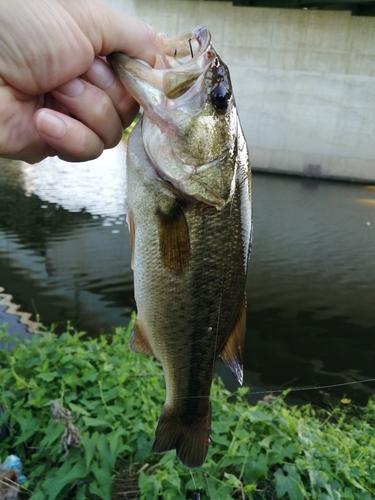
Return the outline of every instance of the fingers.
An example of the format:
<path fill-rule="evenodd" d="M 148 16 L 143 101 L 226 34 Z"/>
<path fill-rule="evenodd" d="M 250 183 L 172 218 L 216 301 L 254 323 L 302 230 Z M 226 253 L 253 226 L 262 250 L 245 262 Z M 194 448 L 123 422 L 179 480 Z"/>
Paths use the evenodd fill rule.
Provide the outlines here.
<path fill-rule="evenodd" d="M 139 110 L 139 106 L 125 89 L 124 87 L 114 74 L 109 65 L 103 60 L 97 57 L 83 77 L 91 83 L 101 89 L 105 91 L 110 98 L 122 122 L 123 128 L 127 128 L 131 124 Z"/>
<path fill-rule="evenodd" d="M 111 34 L 111 37 L 108 36 L 104 37 L 103 42 L 102 54 L 107 55 L 112 52 L 117 51 L 126 53 L 129 57 L 143 60 L 154 67 L 155 59 L 155 55 L 157 48 L 157 32 L 148 24 L 140 20 L 123 13 L 113 12 L 111 17 L 107 20 L 108 24 L 103 30 L 106 35 Z"/>
<path fill-rule="evenodd" d="M 155 54 L 157 46 L 157 32 L 148 24 L 140 20 L 123 12 L 114 9 L 106 5 L 100 1 L 90 0 L 90 17 L 84 16 L 77 19 L 82 27 L 83 31 L 88 32 L 88 35 L 96 54 L 104 56 L 117 51 L 126 53 L 129 57 L 144 60 L 153 67 L 155 60 Z M 87 26 L 95 26 L 96 29 L 87 30 Z M 69 9 L 69 4 L 64 0 L 64 5 Z"/>
<path fill-rule="evenodd" d="M 104 144 L 100 137 L 93 131 L 82 123 L 71 117 L 50 109 L 44 108 L 36 113 L 34 119 L 34 125 L 41 138 L 55 150 L 57 155 L 62 159 L 69 161 L 87 161 L 99 157 L 104 148 Z"/>
<path fill-rule="evenodd" d="M 121 138 L 122 130 L 122 125 L 121 120 L 111 99 L 106 92 L 80 78 L 76 78 L 58 87 L 51 92 L 54 98 L 62 104 L 68 111 L 72 115 L 94 132 L 102 141 L 105 148 L 110 148 L 115 146 Z"/>
<path fill-rule="evenodd" d="M 62 85 L 51 92 L 53 98 L 48 101 L 53 104 L 53 109 L 44 108 L 36 113 L 34 120 L 34 126 L 41 137 L 56 150 L 60 158 L 71 161 L 84 161 L 98 157 L 104 149 L 114 147 L 120 141 L 123 129 L 131 123 L 138 112 L 139 106 L 129 95 L 114 75 L 107 63 L 97 58 L 82 78 L 76 78 Z"/>

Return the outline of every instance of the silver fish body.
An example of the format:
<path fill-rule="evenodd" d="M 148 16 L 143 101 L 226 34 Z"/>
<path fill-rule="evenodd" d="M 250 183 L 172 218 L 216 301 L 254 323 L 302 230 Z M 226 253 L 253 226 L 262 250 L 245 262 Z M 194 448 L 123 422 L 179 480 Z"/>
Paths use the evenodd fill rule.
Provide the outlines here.
<path fill-rule="evenodd" d="M 217 357 L 221 357 L 241 384 L 243 380 L 242 358 L 246 317 L 245 286 L 252 231 L 251 194 L 251 178 L 248 152 L 235 107 L 228 70 L 213 48 L 208 29 L 201 25 L 191 33 L 170 39 L 161 36 L 159 57 L 155 70 L 119 54 L 110 55 L 109 60 L 124 84 L 144 108 L 144 114 L 129 138 L 127 157 L 128 195 L 128 221 L 130 230 L 133 260 L 135 297 L 138 313 L 130 344 L 134 351 L 155 356 L 162 364 L 166 382 L 166 400 L 157 426 L 153 451 L 160 453 L 175 449 L 179 460 L 190 469 L 203 465 L 208 450 L 211 421 L 210 389 Z"/>

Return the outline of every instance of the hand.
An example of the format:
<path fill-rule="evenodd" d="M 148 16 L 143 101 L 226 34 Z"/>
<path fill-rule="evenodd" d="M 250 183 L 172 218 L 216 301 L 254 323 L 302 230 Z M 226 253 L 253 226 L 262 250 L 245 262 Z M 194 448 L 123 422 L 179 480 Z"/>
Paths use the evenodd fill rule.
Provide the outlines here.
<path fill-rule="evenodd" d="M 123 13 L 114 10 L 99 0 L 0 0 L 0 156 L 35 163 L 47 157 L 56 155 L 67 161 L 83 161 L 98 157 L 104 149 L 113 147 L 120 141 L 122 132 L 133 120 L 139 108 L 118 80 L 105 60 L 105 56 L 114 51 L 121 51 L 134 58 L 143 59 L 153 66 L 156 40 L 156 34 L 150 26 Z"/>

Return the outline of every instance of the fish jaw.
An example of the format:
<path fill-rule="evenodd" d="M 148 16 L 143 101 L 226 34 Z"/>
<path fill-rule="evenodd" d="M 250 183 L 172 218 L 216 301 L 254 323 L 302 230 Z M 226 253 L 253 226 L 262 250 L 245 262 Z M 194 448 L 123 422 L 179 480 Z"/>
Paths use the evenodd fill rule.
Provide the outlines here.
<path fill-rule="evenodd" d="M 235 176 L 235 160 L 237 152 L 237 139 L 239 124 L 235 104 L 232 95 L 229 71 L 212 46 L 210 33 L 206 27 L 200 26 L 191 32 L 177 37 L 169 38 L 164 35 L 159 35 L 157 60 L 156 67 L 152 68 L 141 61 L 133 60 L 122 54 L 116 53 L 109 55 L 108 59 L 115 72 L 129 92 L 140 104 L 144 110 L 142 131 L 145 149 L 161 178 L 170 183 L 177 189 L 186 195 L 220 209 L 228 203 L 233 192 L 233 180 Z"/>

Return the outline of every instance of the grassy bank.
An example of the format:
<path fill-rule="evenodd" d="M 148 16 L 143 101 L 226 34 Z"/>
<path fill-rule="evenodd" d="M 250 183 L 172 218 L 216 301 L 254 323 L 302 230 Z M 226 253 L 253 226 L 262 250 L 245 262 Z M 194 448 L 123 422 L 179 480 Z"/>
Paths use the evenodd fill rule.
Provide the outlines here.
<path fill-rule="evenodd" d="M 174 500 L 192 498 L 195 489 L 192 474 L 177 463 L 173 451 L 161 456 L 150 453 L 154 432 L 164 399 L 164 381 L 159 364 L 147 357 L 131 353 L 127 347 L 129 332 L 118 328 L 110 343 L 107 337 L 89 341 L 68 327 L 66 333 L 57 338 L 50 334 L 35 337 L 30 344 L 21 343 L 10 351 L 0 351 L 0 400 L 5 409 L 0 425 L 9 426 L 9 436 L 0 445 L 0 457 L 3 461 L 10 452 L 21 458 L 27 480 L 19 497 L 36 500 L 68 498 L 85 499 L 154 499 Z M 211 444 L 206 462 L 201 470 L 194 471 L 193 476 L 202 499 L 265 499 L 370 500 L 375 498 L 375 399 L 370 400 L 367 407 L 354 409 L 342 405 L 330 411 L 314 409 L 310 406 L 288 407 L 282 398 L 249 406 L 244 397 L 247 389 L 241 389 L 231 398 L 219 380 L 212 387 L 213 418 Z"/>

